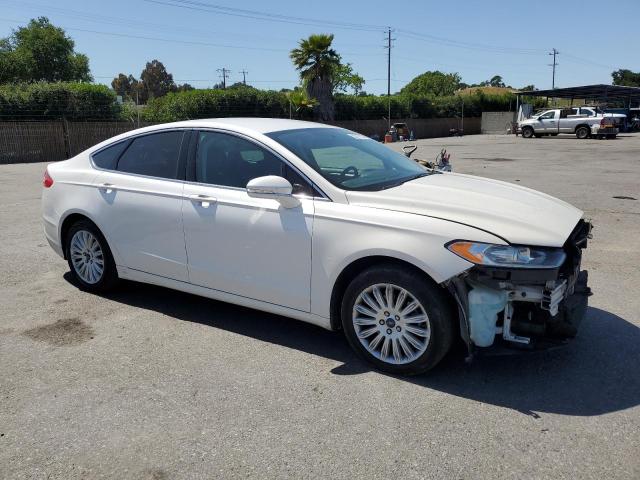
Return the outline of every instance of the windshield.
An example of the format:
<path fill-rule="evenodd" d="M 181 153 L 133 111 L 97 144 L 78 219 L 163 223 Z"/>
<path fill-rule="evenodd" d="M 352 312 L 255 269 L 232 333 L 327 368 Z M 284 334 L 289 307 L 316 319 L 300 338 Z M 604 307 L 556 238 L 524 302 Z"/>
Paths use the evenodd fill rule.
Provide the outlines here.
<path fill-rule="evenodd" d="M 279 143 L 296 155 L 334 185 L 345 190 L 379 190 L 395 186 L 415 178 L 429 174 L 427 170 L 405 156 L 363 135 L 343 129 L 335 128 L 308 128 L 267 133 L 266 135 Z"/>

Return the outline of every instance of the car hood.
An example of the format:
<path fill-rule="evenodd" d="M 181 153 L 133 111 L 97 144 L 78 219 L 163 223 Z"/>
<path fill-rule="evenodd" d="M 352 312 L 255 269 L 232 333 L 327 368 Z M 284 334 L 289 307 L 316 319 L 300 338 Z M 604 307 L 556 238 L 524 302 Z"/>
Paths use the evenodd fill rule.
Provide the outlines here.
<path fill-rule="evenodd" d="M 562 246 L 584 213 L 580 210 L 565 202 L 538 191 L 500 181 L 467 175 L 448 173 L 437 173 L 407 182 L 399 186 L 376 192 L 348 191 L 347 197 L 350 204 L 430 216 L 468 225 L 489 232 L 515 244 L 557 247 Z"/>

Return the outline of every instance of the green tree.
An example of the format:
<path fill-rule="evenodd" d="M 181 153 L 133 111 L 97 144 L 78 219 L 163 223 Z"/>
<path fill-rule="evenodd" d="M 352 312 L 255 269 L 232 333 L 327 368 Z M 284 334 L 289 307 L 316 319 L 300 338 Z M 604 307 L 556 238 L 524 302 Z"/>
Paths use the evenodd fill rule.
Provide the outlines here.
<path fill-rule="evenodd" d="M 613 85 L 624 86 L 631 86 L 640 87 L 640 72 L 634 72 L 630 70 L 626 69 L 620 69 L 613 72 L 612 71 Z"/>
<path fill-rule="evenodd" d="M 232 89 L 239 89 L 246 88 L 252 89 L 256 88 L 252 86 L 244 83 L 242 82 L 236 82 L 227 87 L 227 88 Z"/>
<path fill-rule="evenodd" d="M 137 83 L 137 80 L 131 75 L 126 75 L 121 73 L 111 81 L 111 85 L 116 94 L 125 98 L 131 98 L 132 89 L 134 83 Z"/>
<path fill-rule="evenodd" d="M 461 76 L 457 73 L 445 73 L 438 71 L 428 71 L 416 77 L 401 89 L 401 93 L 419 96 L 429 96 L 436 97 L 453 95 L 456 90 L 460 88 Z"/>
<path fill-rule="evenodd" d="M 331 46 L 334 36 L 326 34 L 314 34 L 305 39 L 300 40 L 298 48 L 293 49 L 289 54 L 298 72 L 309 97 L 317 99 L 318 103 L 314 110 L 317 117 L 324 121 L 334 120 L 333 85 L 333 77 L 335 69 L 340 65 L 340 57 Z"/>
<path fill-rule="evenodd" d="M 140 104 L 145 103 L 148 97 L 146 91 L 142 82 L 131 75 L 132 74 L 126 75 L 121 73 L 111 81 L 111 85 L 116 94 L 121 96 L 125 99 L 127 99 L 134 103 Z"/>
<path fill-rule="evenodd" d="M 505 84 L 501 76 L 499 75 L 495 75 L 488 81 L 488 85 L 494 87 L 499 87 L 504 88 Z"/>
<path fill-rule="evenodd" d="M 88 82 L 92 80 L 87 56 L 74 51 L 75 44 L 71 38 L 67 36 L 64 30 L 51 24 L 45 16 L 30 20 L 29 25 L 15 29 L 10 37 L 0 40 L 0 83 L 44 81 L 50 82 L 63 81 L 79 81 Z"/>
<path fill-rule="evenodd" d="M 179 92 L 183 92 L 192 90 L 196 89 L 193 86 L 187 83 L 185 83 L 177 86 L 176 91 Z"/>
<path fill-rule="evenodd" d="M 332 81 L 334 92 L 347 93 L 348 89 L 352 89 L 354 94 L 357 95 L 362 89 L 365 82 L 364 78 L 354 72 L 351 63 L 341 63 L 334 68 Z"/>
<path fill-rule="evenodd" d="M 166 95 L 167 93 L 176 91 L 177 87 L 173 79 L 172 74 L 168 73 L 163 63 L 155 59 L 150 62 L 147 62 L 145 69 L 141 72 L 140 78 L 143 86 L 143 90 L 145 93 L 144 97 L 145 103 L 147 99 L 160 97 Z"/>

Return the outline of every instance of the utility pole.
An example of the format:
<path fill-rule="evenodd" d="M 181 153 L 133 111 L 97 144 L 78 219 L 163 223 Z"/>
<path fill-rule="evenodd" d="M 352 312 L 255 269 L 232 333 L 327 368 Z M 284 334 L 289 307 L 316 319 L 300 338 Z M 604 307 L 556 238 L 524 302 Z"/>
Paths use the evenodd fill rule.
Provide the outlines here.
<path fill-rule="evenodd" d="M 552 67 L 552 89 L 555 89 L 555 77 L 556 67 L 558 64 L 556 61 L 556 57 L 559 53 L 554 47 L 551 52 L 547 54 L 553 56 L 553 63 L 548 65 Z"/>
<path fill-rule="evenodd" d="M 247 74 L 250 72 L 243 70 L 240 72 L 243 76 L 243 83 L 246 87 L 246 74 Z"/>
<path fill-rule="evenodd" d="M 387 34 L 387 44 L 386 48 L 388 49 L 387 61 L 387 86 L 388 108 L 388 130 L 391 126 L 391 106 L 390 93 L 391 89 L 390 85 L 391 77 L 390 79 L 391 71 L 391 54 L 392 42 L 391 31 L 392 31 L 390 27 L 388 27 Z"/>
<path fill-rule="evenodd" d="M 227 69 L 223 67 L 222 69 L 217 69 L 218 72 L 221 72 L 221 74 L 223 89 L 226 89 L 226 81 L 229 76 L 230 71 Z"/>

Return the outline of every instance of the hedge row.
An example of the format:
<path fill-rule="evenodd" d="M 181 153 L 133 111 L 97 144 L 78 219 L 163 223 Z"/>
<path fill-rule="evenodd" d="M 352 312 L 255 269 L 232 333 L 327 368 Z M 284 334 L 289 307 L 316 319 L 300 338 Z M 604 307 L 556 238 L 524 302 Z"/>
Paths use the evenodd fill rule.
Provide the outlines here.
<path fill-rule="evenodd" d="M 151 99 L 143 111 L 143 117 L 146 121 L 155 122 L 164 122 L 202 118 L 225 117 L 289 117 L 289 101 L 284 93 L 246 88 L 235 88 L 224 90 L 218 89 L 198 90 L 170 93 L 162 97 Z"/>
<path fill-rule="evenodd" d="M 63 117 L 74 120 L 99 119 L 118 119 L 120 112 L 120 107 L 116 102 L 116 97 L 114 92 L 104 85 L 70 82 L 60 82 L 54 83 L 39 82 L 35 83 L 13 84 L 0 85 L 0 120 L 38 120 Z"/>
<path fill-rule="evenodd" d="M 143 116 L 146 121 L 157 122 L 213 117 L 248 116 L 273 117 L 289 117 L 289 103 L 286 93 L 251 89 L 229 89 L 227 90 L 195 90 L 186 92 L 170 93 L 165 96 L 151 100 L 143 112 Z M 391 118 L 433 118 L 456 117 L 461 115 L 464 102 L 464 115 L 468 117 L 481 116 L 482 111 L 507 111 L 515 109 L 516 99 L 514 94 L 488 95 L 479 92 L 471 95 L 429 98 L 395 95 L 391 97 Z M 388 101 L 386 96 L 365 96 L 337 95 L 334 100 L 336 120 L 354 120 L 379 119 L 388 115 Z M 297 112 L 293 109 L 294 118 L 311 118 L 311 112 Z"/>
<path fill-rule="evenodd" d="M 506 111 L 515 110 L 516 104 L 516 96 L 512 94 L 488 95 L 480 92 L 462 96 L 457 95 L 441 97 L 420 97 L 405 95 L 395 95 L 391 97 L 391 118 L 442 118 L 461 117 L 463 109 L 465 117 L 480 117 L 483 111 Z M 342 95 L 335 97 L 336 115 L 336 120 L 360 120 L 381 118 L 388 116 L 388 100 L 386 96 L 364 96 L 364 97 Z M 544 100 L 525 99 L 537 107 L 543 107 Z"/>
<path fill-rule="evenodd" d="M 66 117 L 71 120 L 127 119 L 127 109 L 117 104 L 115 94 L 107 86 L 84 83 L 41 83 L 0 85 L 0 120 L 28 120 Z M 163 97 L 152 99 L 142 112 L 143 121 L 162 122 L 212 117 L 288 117 L 312 119 L 312 111 L 296 112 L 285 93 L 247 88 L 235 88 L 226 90 L 214 89 L 170 93 Z M 428 98 L 403 95 L 391 96 L 391 118 L 431 118 L 460 116 L 464 101 L 464 115 L 468 117 L 480 116 L 483 111 L 506 111 L 515 109 L 516 100 L 514 94 L 488 95 L 479 91 L 470 95 Z M 337 95 L 334 100 L 336 120 L 354 120 L 379 119 L 388 116 L 388 101 L 386 96 L 365 96 Z"/>

